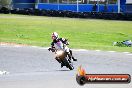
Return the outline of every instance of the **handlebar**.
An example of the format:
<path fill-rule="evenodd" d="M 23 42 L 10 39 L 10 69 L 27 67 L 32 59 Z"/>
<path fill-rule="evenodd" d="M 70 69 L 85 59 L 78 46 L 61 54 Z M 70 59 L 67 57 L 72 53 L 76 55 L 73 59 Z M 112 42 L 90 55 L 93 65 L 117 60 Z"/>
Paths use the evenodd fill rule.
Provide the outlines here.
<path fill-rule="evenodd" d="M 55 49 L 54 48 L 50 48 L 47 50 L 54 52 L 55 52 Z"/>

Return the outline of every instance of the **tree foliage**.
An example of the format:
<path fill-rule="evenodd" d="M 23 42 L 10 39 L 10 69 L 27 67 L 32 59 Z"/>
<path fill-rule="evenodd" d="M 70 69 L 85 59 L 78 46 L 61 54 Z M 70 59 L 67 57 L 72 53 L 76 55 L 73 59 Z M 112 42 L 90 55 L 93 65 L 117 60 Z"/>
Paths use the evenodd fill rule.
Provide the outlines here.
<path fill-rule="evenodd" d="M 10 7 L 12 0 L 0 0 L 0 3 L 1 7 L 5 7 L 10 8 Z"/>

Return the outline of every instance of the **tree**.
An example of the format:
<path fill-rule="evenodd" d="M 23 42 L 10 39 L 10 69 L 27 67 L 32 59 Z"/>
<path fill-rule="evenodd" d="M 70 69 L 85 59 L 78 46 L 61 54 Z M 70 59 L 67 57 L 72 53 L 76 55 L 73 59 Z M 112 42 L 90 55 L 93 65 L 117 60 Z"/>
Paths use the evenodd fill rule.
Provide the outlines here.
<path fill-rule="evenodd" d="M 12 0 L 0 0 L 0 3 L 1 7 L 11 8 L 11 6 Z"/>

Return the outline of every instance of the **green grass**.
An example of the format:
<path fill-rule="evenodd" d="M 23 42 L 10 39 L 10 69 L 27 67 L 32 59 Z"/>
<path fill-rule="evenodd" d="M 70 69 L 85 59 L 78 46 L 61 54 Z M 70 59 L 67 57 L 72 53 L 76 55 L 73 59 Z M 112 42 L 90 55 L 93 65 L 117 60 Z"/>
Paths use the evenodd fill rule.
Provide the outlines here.
<path fill-rule="evenodd" d="M 122 41 L 127 39 L 131 39 L 132 41 L 132 21 L 124 21 L 106 20 L 86 19 L 65 18 L 51 17 L 28 16 L 20 15 L 0 14 L 0 42 L 13 42 L 21 44 L 26 44 L 40 46 L 45 47 L 50 46 L 51 38 L 51 33 L 55 31 L 59 33 L 60 35 L 60 37 L 68 38 L 70 43 L 70 48 L 80 48 L 92 50 L 98 50 L 96 49 L 105 50 L 123 51 L 127 51 L 132 52 L 132 47 L 122 47 L 112 46 L 112 43 L 115 41 Z"/>

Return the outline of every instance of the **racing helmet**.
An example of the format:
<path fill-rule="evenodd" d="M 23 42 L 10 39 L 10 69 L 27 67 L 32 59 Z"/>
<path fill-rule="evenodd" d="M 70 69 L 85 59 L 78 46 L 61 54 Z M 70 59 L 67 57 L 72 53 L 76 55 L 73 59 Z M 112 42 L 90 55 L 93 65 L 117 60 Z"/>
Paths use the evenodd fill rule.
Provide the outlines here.
<path fill-rule="evenodd" d="M 52 37 L 53 40 L 56 39 L 60 38 L 59 37 L 58 33 L 57 32 L 53 32 L 51 37 Z"/>

